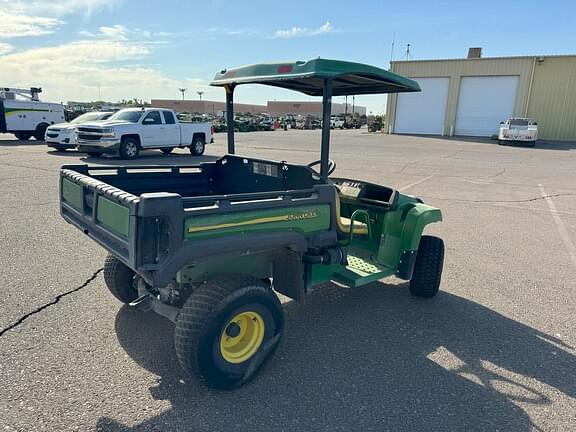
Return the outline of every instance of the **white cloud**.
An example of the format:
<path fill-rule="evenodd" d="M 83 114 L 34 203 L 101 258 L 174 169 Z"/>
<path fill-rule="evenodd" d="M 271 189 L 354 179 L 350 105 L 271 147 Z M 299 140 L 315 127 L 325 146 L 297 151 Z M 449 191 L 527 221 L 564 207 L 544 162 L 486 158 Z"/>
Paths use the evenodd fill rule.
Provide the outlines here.
<path fill-rule="evenodd" d="M 154 37 L 156 38 L 161 36 L 161 33 L 152 33 L 149 31 L 138 28 L 130 29 L 123 25 L 118 24 L 110 26 L 100 26 L 97 33 L 85 30 L 80 31 L 79 34 L 86 37 L 110 40 L 148 40 Z M 162 43 L 165 41 L 158 40 L 153 41 L 149 41 L 149 43 Z"/>
<path fill-rule="evenodd" d="M 128 35 L 131 32 L 125 26 L 121 25 L 115 25 L 111 26 L 103 26 L 99 28 L 101 34 L 105 37 L 112 39 L 122 40 L 126 40 Z"/>
<path fill-rule="evenodd" d="M 0 42 L 0 55 L 2 55 L 11 52 L 13 49 L 12 45 L 11 45 L 7 43 Z"/>
<path fill-rule="evenodd" d="M 292 29 L 280 30 L 276 31 L 273 37 L 276 38 L 291 38 L 307 36 L 311 36 L 329 33 L 333 32 L 333 28 L 330 22 L 327 22 L 321 26 L 317 28 L 295 27 L 290 28 Z"/>
<path fill-rule="evenodd" d="M 80 14 L 89 16 L 98 11 L 104 9 L 110 9 L 114 7 L 123 0 L 0 0 L 0 9 L 6 11 L 17 14 L 32 15 L 43 15 L 53 17 L 60 17 L 73 14 Z"/>
<path fill-rule="evenodd" d="M 52 33 L 63 22 L 57 19 L 45 17 L 36 17 L 10 13 L 8 12 L 0 11 L 0 38 L 5 39 L 26 36 L 38 36 Z"/>
<path fill-rule="evenodd" d="M 115 40 L 84 40 L 57 46 L 33 49 L 1 56 L 0 61 L 2 68 L 2 84 L 9 86 L 41 86 L 44 90 L 43 99 L 49 101 L 86 100 L 96 100 L 100 91 L 103 98 L 113 101 L 137 97 L 144 99 L 155 97 L 172 97 L 175 90 L 181 83 L 166 77 L 158 70 L 142 66 L 127 67 L 123 66 L 116 66 L 116 62 L 122 62 L 143 59 L 151 53 L 150 48 L 142 44 Z"/>

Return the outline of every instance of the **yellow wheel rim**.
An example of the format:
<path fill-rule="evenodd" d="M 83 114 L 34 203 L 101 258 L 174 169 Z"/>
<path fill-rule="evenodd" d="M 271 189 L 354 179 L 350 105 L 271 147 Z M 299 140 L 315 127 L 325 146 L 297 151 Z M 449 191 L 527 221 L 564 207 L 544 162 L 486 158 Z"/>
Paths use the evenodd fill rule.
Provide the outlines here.
<path fill-rule="evenodd" d="M 223 358 L 230 363 L 236 364 L 244 362 L 251 358 L 260 347 L 264 338 L 265 328 L 264 321 L 259 313 L 251 311 L 245 311 L 232 318 L 226 325 L 221 335 L 220 342 L 220 351 Z"/>

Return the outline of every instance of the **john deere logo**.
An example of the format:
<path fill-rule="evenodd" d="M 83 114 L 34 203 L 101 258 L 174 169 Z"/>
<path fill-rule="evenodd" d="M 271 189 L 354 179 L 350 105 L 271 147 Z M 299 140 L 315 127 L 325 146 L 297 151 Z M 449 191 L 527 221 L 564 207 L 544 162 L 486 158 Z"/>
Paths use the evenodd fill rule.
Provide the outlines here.
<path fill-rule="evenodd" d="M 287 216 L 287 220 L 290 221 L 300 220 L 311 219 L 318 217 L 318 215 L 316 211 L 311 211 L 302 213 L 294 214 L 290 214 Z"/>

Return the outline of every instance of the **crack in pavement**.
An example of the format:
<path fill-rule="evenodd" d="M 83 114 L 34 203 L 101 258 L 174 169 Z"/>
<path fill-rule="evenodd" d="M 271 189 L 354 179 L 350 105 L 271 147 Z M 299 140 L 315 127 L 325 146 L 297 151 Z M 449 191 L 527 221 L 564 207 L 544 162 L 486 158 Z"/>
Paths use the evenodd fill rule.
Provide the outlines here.
<path fill-rule="evenodd" d="M 7 332 L 17 327 L 30 317 L 40 312 L 49 307 L 58 303 L 62 298 L 74 293 L 84 288 L 90 284 L 97 277 L 99 273 L 103 271 L 103 268 L 100 268 L 89 278 L 81 285 L 73 289 L 58 295 L 52 301 L 45 304 L 39 307 L 32 311 L 27 313 L 21 317 L 15 322 L 6 327 L 0 331 L 0 338 Z"/>
<path fill-rule="evenodd" d="M 562 194 L 556 194 L 541 196 L 533 198 L 520 200 L 472 200 L 456 198 L 448 198 L 429 196 L 425 197 L 428 199 L 433 199 L 455 201 L 463 202 L 482 203 L 520 203 L 531 202 L 540 200 L 544 200 L 548 198 L 560 197 L 567 196 L 576 196 L 576 194 L 568 193 L 564 193 Z"/>

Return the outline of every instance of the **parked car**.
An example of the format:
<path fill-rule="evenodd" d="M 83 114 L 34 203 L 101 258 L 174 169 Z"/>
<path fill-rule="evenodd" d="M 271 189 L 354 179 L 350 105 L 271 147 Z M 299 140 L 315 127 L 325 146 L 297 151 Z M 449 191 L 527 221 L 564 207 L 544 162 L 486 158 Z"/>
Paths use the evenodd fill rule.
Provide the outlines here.
<path fill-rule="evenodd" d="M 330 128 L 333 129 L 340 128 L 338 129 L 343 129 L 345 124 L 344 119 L 337 116 L 332 116 L 330 122 Z"/>
<path fill-rule="evenodd" d="M 205 144 L 212 142 L 213 130 L 210 122 L 198 123 L 180 122 L 173 110 L 152 108 L 128 108 L 116 112 L 105 122 L 91 122 L 78 125 L 78 150 L 92 156 L 99 156 L 105 153 L 119 154 L 122 159 L 133 159 L 137 158 L 141 149 L 160 149 L 163 153 L 168 154 L 176 147 L 189 148 L 191 153 L 196 156 L 202 155 L 205 150 Z"/>
<path fill-rule="evenodd" d="M 510 118 L 506 121 L 500 123 L 500 126 L 498 138 L 498 143 L 503 146 L 507 143 L 523 143 L 530 146 L 534 146 L 537 140 L 538 134 L 538 124 L 530 118 Z"/>
<path fill-rule="evenodd" d="M 92 122 L 106 120 L 115 113 L 112 112 L 90 112 L 83 114 L 69 122 L 56 124 L 47 128 L 44 139 L 48 147 L 52 147 L 57 151 L 64 151 L 67 149 L 74 149 L 77 145 L 77 135 L 76 126 L 88 122 Z"/>

